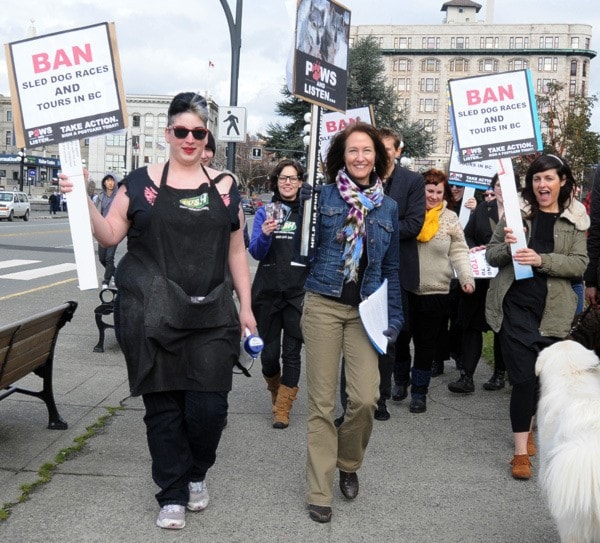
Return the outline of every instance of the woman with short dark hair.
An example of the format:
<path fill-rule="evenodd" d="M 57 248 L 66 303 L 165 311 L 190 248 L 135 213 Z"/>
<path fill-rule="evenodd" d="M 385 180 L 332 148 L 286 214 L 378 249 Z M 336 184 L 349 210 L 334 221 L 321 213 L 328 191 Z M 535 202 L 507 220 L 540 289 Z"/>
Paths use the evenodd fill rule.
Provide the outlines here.
<path fill-rule="evenodd" d="M 529 457 L 536 453 L 532 430 L 533 418 L 536 409 L 538 384 L 535 372 L 535 363 L 540 350 L 567 336 L 577 307 L 577 296 L 571 287 L 571 280 L 582 276 L 588 261 L 586 246 L 586 231 L 589 226 L 589 219 L 582 204 L 576 205 L 572 199 L 573 177 L 570 167 L 563 159 L 554 155 L 542 155 L 533 161 L 527 170 L 521 211 L 525 227 L 527 246 L 511 252 L 511 246 L 518 240 L 510 227 L 501 219 L 486 250 L 486 259 L 491 265 L 499 268 L 498 275 L 491 280 L 486 302 L 486 319 L 490 326 L 498 335 L 511 386 L 510 416 L 514 442 L 514 454 L 511 473 L 514 478 L 528 480 L 531 476 L 531 463 Z M 533 277 L 516 279 L 513 262 L 532 268 Z"/>

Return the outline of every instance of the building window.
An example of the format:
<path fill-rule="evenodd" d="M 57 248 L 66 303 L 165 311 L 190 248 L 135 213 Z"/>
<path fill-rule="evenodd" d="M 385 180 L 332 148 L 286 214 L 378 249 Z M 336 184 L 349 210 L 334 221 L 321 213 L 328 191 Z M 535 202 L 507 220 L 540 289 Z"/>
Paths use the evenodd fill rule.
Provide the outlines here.
<path fill-rule="evenodd" d="M 539 47 L 543 49 L 547 49 L 558 48 L 559 46 L 559 37 L 555 36 L 541 36 L 539 40 Z"/>
<path fill-rule="evenodd" d="M 453 72 L 463 72 L 468 71 L 469 67 L 469 61 L 466 59 L 462 58 L 458 58 L 456 59 L 452 59 L 450 62 L 450 71 Z"/>
<path fill-rule="evenodd" d="M 445 146 L 445 152 L 448 156 L 451 153 L 453 145 L 453 139 L 446 139 Z"/>
<path fill-rule="evenodd" d="M 150 164 L 151 162 L 151 157 L 147 155 L 145 155 L 144 158 L 144 164 Z"/>
<path fill-rule="evenodd" d="M 398 106 L 401 111 L 409 111 L 410 107 L 410 99 L 408 98 L 400 98 L 398 102 Z"/>
<path fill-rule="evenodd" d="M 165 114 L 161 114 L 157 116 L 158 122 L 158 128 L 166 128 L 167 124 L 167 117 Z"/>
<path fill-rule="evenodd" d="M 575 79 L 571 79 L 569 83 L 569 96 L 571 97 L 575 96 L 577 87 L 577 82 Z"/>
<path fill-rule="evenodd" d="M 152 149 L 154 146 L 154 139 L 152 135 L 145 135 L 144 138 L 144 145 L 145 149 Z"/>
<path fill-rule="evenodd" d="M 573 60 L 571 61 L 570 70 L 570 76 L 575 77 L 573 76 L 577 76 L 577 67 L 578 63 L 577 60 Z"/>
<path fill-rule="evenodd" d="M 498 72 L 498 60 L 491 58 L 486 59 L 481 59 L 479 62 L 479 72 Z"/>
<path fill-rule="evenodd" d="M 140 115 L 138 114 L 134 114 L 132 117 L 132 126 L 135 127 L 140 127 Z"/>
<path fill-rule="evenodd" d="M 409 78 L 399 78 L 393 80 L 393 85 L 396 89 L 397 91 L 402 92 L 409 92 L 411 89 L 411 79 Z"/>
<path fill-rule="evenodd" d="M 547 93 L 548 91 L 548 86 L 550 83 L 554 83 L 557 81 L 553 79 L 538 79 L 537 82 L 536 89 L 538 93 L 538 94 L 543 93 Z"/>
<path fill-rule="evenodd" d="M 428 99 L 419 99 L 419 112 L 426 113 L 430 113 L 437 112 L 438 108 L 438 99 L 426 98 Z"/>
<path fill-rule="evenodd" d="M 8 122 L 12 122 L 13 119 L 12 112 L 11 110 L 7 110 L 6 115 L 6 121 Z"/>
<path fill-rule="evenodd" d="M 430 36 L 428 37 L 423 37 L 422 40 L 422 48 L 425 49 L 438 49 L 440 44 L 440 37 L 434 37 Z"/>
<path fill-rule="evenodd" d="M 571 37 L 571 48 L 575 49 L 579 49 L 579 37 Z"/>
<path fill-rule="evenodd" d="M 154 126 L 154 116 L 151 114 L 146 114 L 145 117 L 145 128 L 153 128 Z"/>
<path fill-rule="evenodd" d="M 491 49 L 498 48 L 499 46 L 499 38 L 497 37 L 481 37 L 480 40 L 480 48 L 483 49 Z"/>
<path fill-rule="evenodd" d="M 525 49 L 529 47 L 529 37 L 521 36 L 509 37 L 509 48 L 514 49 Z"/>
<path fill-rule="evenodd" d="M 582 64 L 582 75 L 583 77 L 587 77 L 587 75 L 588 61 L 584 61 Z"/>
<path fill-rule="evenodd" d="M 439 78 L 422 78 L 420 81 L 420 92 L 439 92 Z"/>
<path fill-rule="evenodd" d="M 8 130 L 6 131 L 5 142 L 5 146 L 9 147 L 12 146 L 12 131 Z"/>
<path fill-rule="evenodd" d="M 585 49 L 588 50 L 590 49 L 591 39 L 589 38 L 585 38 Z"/>
<path fill-rule="evenodd" d="M 509 69 L 510 71 L 517 70 L 522 70 L 528 68 L 528 61 L 525 59 L 513 59 L 509 61 Z"/>
<path fill-rule="evenodd" d="M 558 57 L 538 57 L 538 71 L 551 72 L 556 72 L 558 67 Z"/>
<path fill-rule="evenodd" d="M 395 37 L 394 40 L 394 45 L 396 49 L 411 49 L 412 45 L 412 38 L 410 37 Z"/>
<path fill-rule="evenodd" d="M 451 132 L 452 134 L 452 122 L 450 118 L 449 117 L 446 121 L 446 133 L 450 134 Z"/>
<path fill-rule="evenodd" d="M 469 38 L 467 37 L 452 37 L 451 40 L 451 48 L 454 49 L 467 49 L 469 46 Z"/>
<path fill-rule="evenodd" d="M 437 120 L 433 119 L 425 119 L 423 124 L 424 130 L 430 133 L 435 133 L 437 130 Z"/>
<path fill-rule="evenodd" d="M 399 58 L 401 59 L 395 59 L 393 62 L 393 71 L 399 71 L 404 72 L 411 71 L 412 67 L 412 60 L 404 58 Z"/>
<path fill-rule="evenodd" d="M 105 166 L 107 171 L 120 172 L 124 170 L 123 154 L 106 154 L 105 159 Z"/>
<path fill-rule="evenodd" d="M 582 81 L 581 86 L 581 92 L 582 96 L 586 96 L 587 95 L 587 91 L 586 82 L 584 81 Z"/>
<path fill-rule="evenodd" d="M 438 72 L 440 68 L 440 60 L 433 58 L 428 58 L 421 61 L 421 71 L 426 72 Z"/>
<path fill-rule="evenodd" d="M 119 146 L 123 147 L 125 144 L 126 134 L 118 134 L 112 133 L 105 136 L 105 143 L 107 147 Z"/>

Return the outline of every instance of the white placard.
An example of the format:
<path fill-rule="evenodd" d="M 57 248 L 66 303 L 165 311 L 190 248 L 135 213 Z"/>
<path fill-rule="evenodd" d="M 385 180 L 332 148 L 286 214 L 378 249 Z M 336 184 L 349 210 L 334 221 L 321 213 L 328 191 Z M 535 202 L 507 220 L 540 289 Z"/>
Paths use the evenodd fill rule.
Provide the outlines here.
<path fill-rule="evenodd" d="M 385 354 L 387 349 L 388 339 L 383 333 L 388 327 L 388 296 L 387 279 L 384 279 L 382 285 L 373 293 L 359 304 L 359 313 L 361 321 L 372 344 L 379 354 Z"/>
<path fill-rule="evenodd" d="M 70 141 L 59 143 L 59 149 L 62 173 L 66 174 L 73 183 L 73 191 L 67 196 L 68 215 L 80 290 L 97 289 L 98 284 L 95 255 L 88 203 L 89 197 L 86 190 L 79 141 Z"/>
<path fill-rule="evenodd" d="M 85 27 L 27 39 L 5 45 L 7 60 L 17 146 L 29 148 L 91 137 L 122 129 L 126 126 L 125 98 L 120 71 L 114 23 L 102 23 Z"/>
<path fill-rule="evenodd" d="M 468 222 L 469 219 L 472 212 L 473 211 L 465 206 L 466 202 L 471 198 L 474 198 L 475 190 L 472 186 L 467 186 L 464 191 L 462 200 L 461 204 L 461 208 L 459 212 L 459 221 L 463 230 Z"/>
<path fill-rule="evenodd" d="M 498 272 L 498 268 L 489 265 L 485 257 L 486 248 L 477 251 L 469 252 L 469 256 L 472 270 L 475 279 L 492 278 L 496 276 Z"/>
<path fill-rule="evenodd" d="M 461 162 L 469 162 L 504 158 L 533 153 L 542 149 L 542 140 L 534 89 L 529 70 L 520 70 L 489 75 L 450 80 L 448 84 L 450 99 L 450 109 L 454 139 Z"/>
<path fill-rule="evenodd" d="M 516 243 L 511 244 L 511 253 L 513 256 L 518 249 L 527 247 L 527 243 L 523 225 L 519 199 L 516 187 L 513 167 L 510 159 L 499 160 L 499 181 L 501 186 L 506 224 L 513 232 L 517 239 Z M 513 258 L 513 263 L 516 281 L 517 280 L 533 277 L 533 272 L 531 266 L 519 264 Z"/>

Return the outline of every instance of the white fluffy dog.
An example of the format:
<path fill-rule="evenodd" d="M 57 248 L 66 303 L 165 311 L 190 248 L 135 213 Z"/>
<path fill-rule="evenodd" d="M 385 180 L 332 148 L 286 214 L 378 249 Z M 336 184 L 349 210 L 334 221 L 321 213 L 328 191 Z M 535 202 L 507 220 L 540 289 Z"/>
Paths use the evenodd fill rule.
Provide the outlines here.
<path fill-rule="evenodd" d="M 567 340 L 557 343 L 543 350 L 538 357 L 535 370 L 541 381 L 541 392 L 537 413 L 538 440 L 540 464 L 540 485 L 547 499 L 550 511 L 556 522 L 562 542 L 577 543 L 600 542 L 600 360 L 593 351 L 587 349 L 575 341 Z"/>

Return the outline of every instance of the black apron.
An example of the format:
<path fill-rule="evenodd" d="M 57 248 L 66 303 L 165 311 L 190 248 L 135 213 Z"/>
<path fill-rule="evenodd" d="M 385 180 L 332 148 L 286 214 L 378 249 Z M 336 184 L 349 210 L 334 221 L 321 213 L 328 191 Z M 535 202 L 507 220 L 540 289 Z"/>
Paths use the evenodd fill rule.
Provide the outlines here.
<path fill-rule="evenodd" d="M 232 384 L 232 369 L 239 356 L 240 327 L 227 267 L 231 229 L 230 215 L 213 181 L 193 189 L 174 189 L 166 184 L 169 165 L 168 161 L 164 167 L 159 191 L 151 211 L 148 226 L 129 248 L 119 267 L 119 299 L 121 344 L 126 358 L 132 395 L 172 390 L 229 391 Z"/>

